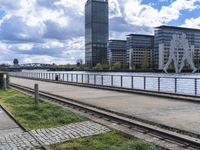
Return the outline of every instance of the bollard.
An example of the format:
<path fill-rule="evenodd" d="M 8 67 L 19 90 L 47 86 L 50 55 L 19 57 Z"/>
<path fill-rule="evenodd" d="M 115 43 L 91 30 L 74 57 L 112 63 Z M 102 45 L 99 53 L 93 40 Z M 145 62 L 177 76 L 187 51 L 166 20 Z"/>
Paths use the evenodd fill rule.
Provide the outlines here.
<path fill-rule="evenodd" d="M 35 105 L 38 109 L 39 103 L 39 88 L 38 84 L 35 84 Z"/>
<path fill-rule="evenodd" d="M 6 92 L 7 88 L 7 75 L 5 73 L 3 76 L 3 88 Z"/>

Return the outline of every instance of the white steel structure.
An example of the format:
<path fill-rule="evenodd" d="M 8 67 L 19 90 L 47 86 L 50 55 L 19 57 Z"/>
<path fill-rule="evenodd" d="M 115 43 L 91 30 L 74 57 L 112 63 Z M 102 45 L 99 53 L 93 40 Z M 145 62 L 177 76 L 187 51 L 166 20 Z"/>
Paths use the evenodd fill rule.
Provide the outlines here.
<path fill-rule="evenodd" d="M 169 46 L 169 56 L 168 60 L 163 69 L 167 74 L 167 69 L 168 69 L 170 64 L 173 62 L 174 64 L 175 71 L 176 73 L 180 73 L 185 65 L 185 60 L 188 63 L 193 70 L 193 74 L 194 73 L 198 70 L 197 69 L 194 64 L 193 60 L 194 46 L 189 46 L 189 43 L 186 37 L 186 34 L 182 33 L 181 35 L 175 34 L 172 37 L 172 39 Z M 164 48 L 165 47 L 160 45 L 159 47 Z M 160 52 L 162 50 L 159 48 Z"/>

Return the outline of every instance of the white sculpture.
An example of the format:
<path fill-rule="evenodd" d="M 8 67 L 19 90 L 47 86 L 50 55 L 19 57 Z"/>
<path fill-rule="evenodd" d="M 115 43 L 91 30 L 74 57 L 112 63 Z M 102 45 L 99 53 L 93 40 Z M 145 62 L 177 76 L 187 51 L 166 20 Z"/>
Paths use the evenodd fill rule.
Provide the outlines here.
<path fill-rule="evenodd" d="M 186 39 L 186 35 L 182 33 L 182 35 L 181 36 L 174 34 L 170 43 L 169 57 L 168 61 L 165 66 L 163 70 L 167 73 L 168 73 L 167 70 L 169 66 L 172 62 L 173 60 L 174 64 L 175 70 L 176 73 L 180 73 L 184 67 L 185 61 L 186 60 L 187 62 L 193 70 L 193 72 L 194 74 L 197 70 L 193 62 L 193 56 L 191 51 L 190 50 L 188 40 Z M 180 59 L 180 54 L 181 50 L 183 52 L 181 60 L 181 63 L 179 63 Z"/>

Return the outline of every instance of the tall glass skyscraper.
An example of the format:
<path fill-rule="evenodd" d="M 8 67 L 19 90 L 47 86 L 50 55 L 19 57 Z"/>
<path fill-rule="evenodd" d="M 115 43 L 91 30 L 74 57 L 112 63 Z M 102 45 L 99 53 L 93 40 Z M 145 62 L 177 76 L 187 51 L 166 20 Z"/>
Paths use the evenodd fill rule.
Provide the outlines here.
<path fill-rule="evenodd" d="M 109 25 L 108 20 L 109 22 L 108 13 L 108 0 L 87 0 L 86 4 L 85 5 L 85 61 L 87 66 L 94 66 L 98 63 L 105 63 L 107 59 L 107 45 L 109 29 L 108 30 Z"/>

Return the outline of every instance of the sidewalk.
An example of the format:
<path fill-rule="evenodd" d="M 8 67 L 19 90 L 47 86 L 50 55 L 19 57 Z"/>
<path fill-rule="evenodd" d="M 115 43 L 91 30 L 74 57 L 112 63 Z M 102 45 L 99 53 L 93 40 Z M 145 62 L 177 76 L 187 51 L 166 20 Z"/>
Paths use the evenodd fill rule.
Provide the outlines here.
<path fill-rule="evenodd" d="M 0 137 L 4 135 L 10 135 L 19 133 L 23 133 L 23 130 L 9 117 L 7 113 L 6 115 L 6 111 L 5 113 L 4 111 L 0 106 Z"/>

